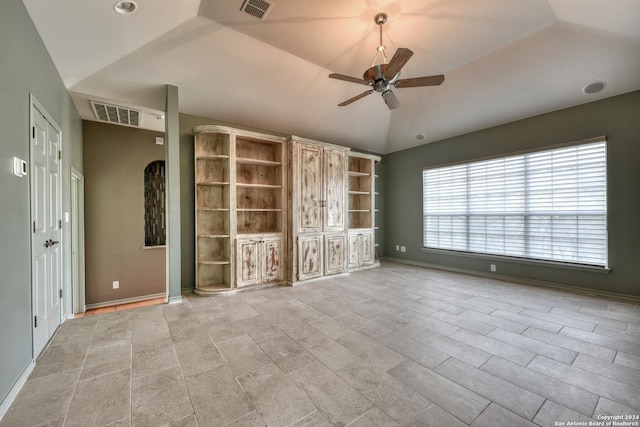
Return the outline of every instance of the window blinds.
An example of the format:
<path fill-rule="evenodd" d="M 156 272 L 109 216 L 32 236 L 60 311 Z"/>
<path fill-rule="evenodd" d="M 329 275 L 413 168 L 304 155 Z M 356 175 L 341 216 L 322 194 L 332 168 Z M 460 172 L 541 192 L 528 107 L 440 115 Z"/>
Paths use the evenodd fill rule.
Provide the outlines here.
<path fill-rule="evenodd" d="M 606 141 L 600 141 L 525 154 L 425 170 L 423 176 L 424 247 L 592 265 L 607 266 L 606 192 Z"/>

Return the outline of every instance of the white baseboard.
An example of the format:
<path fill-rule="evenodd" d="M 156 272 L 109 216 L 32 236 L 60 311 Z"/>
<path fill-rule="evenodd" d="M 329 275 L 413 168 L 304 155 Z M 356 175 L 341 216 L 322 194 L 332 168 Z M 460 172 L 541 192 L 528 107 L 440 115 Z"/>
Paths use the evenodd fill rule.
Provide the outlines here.
<path fill-rule="evenodd" d="M 182 295 L 177 295 L 179 296 L 174 296 L 169 298 L 168 303 L 169 304 L 173 304 L 182 302 Z"/>
<path fill-rule="evenodd" d="M 19 392 L 21 390 L 35 366 L 35 363 L 32 359 L 25 368 L 20 376 L 9 391 L 0 404 L 0 420 L 2 419 L 15 399 Z"/>
<path fill-rule="evenodd" d="M 161 293 L 153 294 L 136 297 L 129 298 L 98 303 L 92 304 L 86 304 L 86 310 L 118 305 L 131 303 L 143 301 L 157 298 L 166 297 L 166 292 Z"/>

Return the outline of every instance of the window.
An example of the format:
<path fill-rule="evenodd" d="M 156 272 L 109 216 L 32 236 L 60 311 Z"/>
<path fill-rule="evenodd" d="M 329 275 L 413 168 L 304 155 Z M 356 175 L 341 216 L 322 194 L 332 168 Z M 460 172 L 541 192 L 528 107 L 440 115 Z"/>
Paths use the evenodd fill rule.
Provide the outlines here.
<path fill-rule="evenodd" d="M 145 167 L 144 174 L 144 213 L 145 235 L 145 247 L 158 246 L 164 246 L 166 242 L 165 213 L 165 161 L 160 160 L 152 162 Z"/>
<path fill-rule="evenodd" d="M 602 138 L 577 145 L 457 165 L 423 170 L 423 247 L 478 253 L 501 255 L 540 260 L 546 260 L 607 267 L 606 182 L 606 141 Z"/>

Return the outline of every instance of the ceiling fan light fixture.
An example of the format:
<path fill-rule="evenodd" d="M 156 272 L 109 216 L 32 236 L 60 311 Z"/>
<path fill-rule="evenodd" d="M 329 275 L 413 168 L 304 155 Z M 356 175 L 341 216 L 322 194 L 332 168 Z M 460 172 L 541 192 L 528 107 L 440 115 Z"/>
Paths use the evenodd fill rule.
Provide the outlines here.
<path fill-rule="evenodd" d="M 114 6 L 114 11 L 120 14 L 127 15 L 134 13 L 137 9 L 138 7 L 136 2 L 132 1 L 118 1 Z"/>
<path fill-rule="evenodd" d="M 393 92 L 389 90 L 382 92 L 382 97 L 384 100 L 389 110 L 392 110 L 397 108 L 400 106 L 399 102 L 397 98 Z"/>

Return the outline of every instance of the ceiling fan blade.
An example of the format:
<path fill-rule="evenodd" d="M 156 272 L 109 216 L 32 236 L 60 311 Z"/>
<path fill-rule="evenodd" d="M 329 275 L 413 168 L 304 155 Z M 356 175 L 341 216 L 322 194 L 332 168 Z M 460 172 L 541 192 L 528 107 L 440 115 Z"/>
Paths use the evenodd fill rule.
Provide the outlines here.
<path fill-rule="evenodd" d="M 374 92 L 374 90 L 369 90 L 367 91 L 366 91 L 339 104 L 337 105 L 340 106 L 345 106 L 350 104 Z"/>
<path fill-rule="evenodd" d="M 331 78 L 360 84 L 369 85 L 368 81 L 362 79 L 344 75 L 336 73 L 329 74 L 329 78 Z"/>
<path fill-rule="evenodd" d="M 382 96 L 388 108 L 391 110 L 398 108 L 400 105 L 399 101 L 395 95 L 392 91 L 388 90 L 388 91 L 382 93 Z"/>
<path fill-rule="evenodd" d="M 398 48 L 395 53 L 391 60 L 387 66 L 384 72 L 384 77 L 389 80 L 396 76 L 403 66 L 406 64 L 413 54 L 411 50 L 407 48 Z"/>
<path fill-rule="evenodd" d="M 394 87 L 399 88 L 413 87 L 432 86 L 436 86 L 441 84 L 444 80 L 444 75 L 435 75 L 429 76 L 415 78 L 403 79 L 399 80 L 394 83 Z"/>

